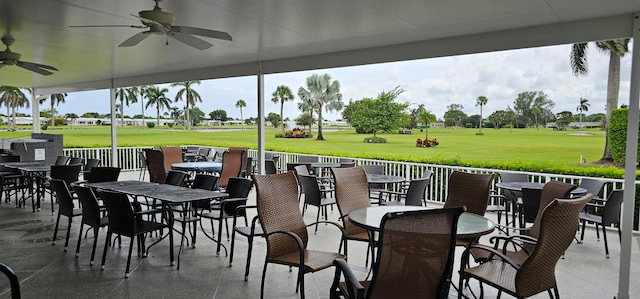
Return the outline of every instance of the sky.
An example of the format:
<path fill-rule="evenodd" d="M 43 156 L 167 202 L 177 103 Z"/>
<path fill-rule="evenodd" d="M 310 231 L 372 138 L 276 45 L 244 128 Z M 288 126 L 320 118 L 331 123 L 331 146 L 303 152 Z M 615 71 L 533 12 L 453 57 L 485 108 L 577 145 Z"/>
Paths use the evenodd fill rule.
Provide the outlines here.
<path fill-rule="evenodd" d="M 555 104 L 552 112 L 570 111 L 575 114 L 580 98 L 588 98 L 590 106 L 587 114 L 605 113 L 607 79 L 609 58 L 594 46 L 590 46 L 588 54 L 589 72 L 587 76 L 574 77 L 569 64 L 570 45 L 544 47 L 475 54 L 349 67 L 265 75 L 265 114 L 272 112 L 279 114 L 280 105 L 270 101 L 277 86 L 286 84 L 295 95 L 295 100 L 284 104 L 284 117 L 294 119 L 302 113 L 296 108 L 300 100 L 297 95 L 298 88 L 305 87 L 305 79 L 313 74 L 328 74 L 340 83 L 344 104 L 367 97 L 375 98 L 380 92 L 392 90 L 397 86 L 405 90 L 396 101 L 411 104 L 410 108 L 415 108 L 421 103 L 441 120 L 449 104 L 462 104 L 464 113 L 471 115 L 480 113 L 480 107 L 474 106 L 479 95 L 487 97 L 488 101 L 482 112 L 485 117 L 497 110 L 503 110 L 512 105 L 519 93 L 527 91 L 543 91 Z M 257 80 L 255 76 L 201 81 L 194 89 L 202 96 L 203 102 L 195 105 L 208 115 L 213 110 L 224 109 L 229 117 L 240 118 L 240 111 L 234 104 L 241 98 L 248 104 L 242 111 L 243 118 L 257 117 Z M 68 93 L 65 103 L 56 107 L 58 114 L 96 112 L 105 114 L 109 112 L 109 90 Z M 621 59 L 621 83 L 619 105 L 628 103 L 631 57 L 629 53 Z M 140 114 L 142 108 L 140 102 L 125 108 L 125 115 Z M 330 120 L 342 119 L 341 115 L 335 112 L 325 113 L 324 118 Z M 169 87 L 168 97 L 173 100 L 178 90 L 162 83 L 160 87 Z M 145 117 L 155 117 L 157 111 L 153 108 L 145 110 Z M 171 104 L 182 109 L 185 102 Z M 49 103 L 45 102 L 40 109 L 48 109 Z M 21 109 L 23 113 L 31 114 L 31 109 Z"/>

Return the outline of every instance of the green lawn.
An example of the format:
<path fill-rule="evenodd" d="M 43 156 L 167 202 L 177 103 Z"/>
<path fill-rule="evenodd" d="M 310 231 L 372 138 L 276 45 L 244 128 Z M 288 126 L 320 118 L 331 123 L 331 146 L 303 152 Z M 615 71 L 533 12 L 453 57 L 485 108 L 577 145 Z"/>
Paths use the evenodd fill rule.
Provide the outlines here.
<path fill-rule="evenodd" d="M 521 164 L 530 164 L 578 167 L 581 154 L 588 163 L 601 158 L 605 140 L 604 132 L 597 129 L 582 130 L 554 131 L 550 129 L 516 129 L 512 131 L 508 129 L 483 129 L 484 135 L 476 135 L 478 129 L 451 128 L 429 128 L 429 138 L 436 138 L 441 144 L 436 148 L 416 148 L 415 144 L 416 138 L 425 138 L 424 134 L 415 129 L 413 135 L 386 134 L 377 134 L 389 141 L 385 144 L 371 144 L 363 143 L 363 139 L 372 135 L 357 134 L 352 130 L 337 130 L 329 129 L 323 133 L 327 141 L 317 141 L 313 139 L 291 139 L 275 138 L 276 129 L 268 129 L 266 133 L 266 148 L 272 150 L 358 157 L 377 157 L 383 159 L 391 158 L 412 161 L 428 161 L 432 162 L 463 161 Z M 254 127 L 240 131 L 236 130 L 221 132 L 188 131 L 164 128 L 147 129 L 124 127 L 117 130 L 117 141 L 119 146 L 162 145 L 184 145 L 188 144 L 226 146 L 246 146 L 257 149 L 257 131 Z M 105 147 L 110 145 L 110 127 L 71 128 L 46 130 L 45 133 L 64 134 L 65 147 Z M 25 131 L 17 132 L 0 132 L 0 138 L 29 137 L 31 132 Z M 312 134 L 316 134 L 315 127 Z"/>

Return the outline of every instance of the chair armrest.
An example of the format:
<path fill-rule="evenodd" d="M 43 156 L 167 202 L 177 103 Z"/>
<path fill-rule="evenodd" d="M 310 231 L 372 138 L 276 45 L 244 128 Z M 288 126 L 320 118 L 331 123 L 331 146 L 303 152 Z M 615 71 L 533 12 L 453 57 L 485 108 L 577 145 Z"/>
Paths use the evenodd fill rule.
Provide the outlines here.
<path fill-rule="evenodd" d="M 365 289 L 360 282 L 355 276 L 353 272 L 350 268 L 345 260 L 341 259 L 335 259 L 333 263 L 336 269 L 331 289 L 332 292 L 338 289 L 338 285 L 340 280 L 341 274 L 345 276 L 345 282 L 347 286 L 348 298 L 364 298 Z"/>
<path fill-rule="evenodd" d="M 464 268 L 468 263 L 468 258 L 471 250 L 473 249 L 482 251 L 486 251 L 490 253 L 488 260 L 495 260 L 495 257 L 499 258 L 499 259 L 513 267 L 514 269 L 518 269 L 522 267 L 510 259 L 504 254 L 502 252 L 491 247 L 479 245 L 470 245 L 464 250 L 463 255 L 463 260 L 461 264 L 461 273 L 464 269 Z"/>
<path fill-rule="evenodd" d="M 493 248 L 497 250 L 499 247 L 499 241 L 503 241 L 502 250 L 503 253 L 506 253 L 508 244 L 511 244 L 516 250 L 521 249 L 529 254 L 528 250 L 524 248 L 523 244 L 529 244 L 533 245 L 537 244 L 537 239 L 530 236 L 524 235 L 514 235 L 512 236 L 495 236 L 490 238 L 490 243 L 494 244 Z"/>
<path fill-rule="evenodd" d="M 342 239 L 344 246 L 344 253 L 345 257 L 347 253 L 347 233 L 343 226 L 335 222 L 323 220 L 319 220 L 321 221 L 314 222 L 307 225 L 307 227 L 309 227 L 317 224 L 324 223 L 330 224 L 336 226 L 341 231 L 342 235 Z"/>
<path fill-rule="evenodd" d="M 268 237 L 275 234 L 282 234 L 289 237 L 293 238 L 296 242 L 298 246 L 299 254 L 299 259 L 300 263 L 299 265 L 299 269 L 304 269 L 304 255 L 305 247 L 302 241 L 298 235 L 292 232 L 288 231 L 272 231 L 274 232 L 266 233 L 262 236 L 266 238 Z"/>
<path fill-rule="evenodd" d="M 6 275 L 9 280 L 11 289 L 11 297 L 14 298 L 19 298 L 21 297 L 20 292 L 20 287 L 19 280 L 17 276 L 13 270 L 8 266 L 4 264 L 0 263 L 0 272 L 1 272 Z"/>

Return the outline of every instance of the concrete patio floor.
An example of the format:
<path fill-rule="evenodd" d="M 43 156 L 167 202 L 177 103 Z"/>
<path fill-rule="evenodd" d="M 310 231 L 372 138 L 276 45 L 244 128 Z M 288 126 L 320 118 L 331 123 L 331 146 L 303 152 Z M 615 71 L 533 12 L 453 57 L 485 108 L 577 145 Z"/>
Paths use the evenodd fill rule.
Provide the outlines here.
<path fill-rule="evenodd" d="M 265 252 L 265 242 L 261 239 L 256 239 L 248 282 L 243 279 L 247 249 L 246 239 L 239 237 L 236 246 L 233 266 L 229 268 L 229 259 L 222 250 L 220 257 L 215 254 L 215 243 L 205 237 L 199 231 L 196 248 L 187 247 L 182 251 L 180 271 L 170 265 L 168 255 L 168 241 L 164 240 L 150 250 L 148 258 L 131 257 L 131 276 L 125 280 L 124 273 L 129 242 L 125 237 L 121 249 L 117 246 L 108 248 L 106 267 L 103 271 L 100 267 L 106 229 L 100 231 L 94 266 L 89 265 L 93 235 L 82 239 L 79 257 L 75 258 L 75 248 L 78 238 L 79 218 L 74 219 L 68 251 L 63 252 L 66 221 L 64 217 L 59 230 L 56 245 L 52 247 L 51 243 L 56 217 L 52 216 L 50 203 L 45 201 L 40 212 L 32 213 L 30 209 L 16 209 L 14 202 L 0 204 L 0 262 L 11 266 L 16 272 L 20 280 L 23 298 L 258 298 L 260 294 L 260 281 Z M 605 258 L 603 241 L 597 242 L 594 229 L 587 229 L 584 245 L 573 243 L 556 267 L 557 277 L 561 298 L 612 298 L 617 294 L 620 247 L 615 231 L 609 234 L 611 258 Z M 269 265 L 267 272 L 265 298 L 298 298 L 295 288 L 297 270 L 290 271 L 287 266 Z M 333 268 L 306 275 L 306 298 L 329 298 L 328 292 L 334 273 Z M 339 241 L 337 229 L 321 224 L 316 236 L 310 231 L 310 249 L 337 250 Z M 349 262 L 360 278 L 366 277 L 365 258 L 366 246 L 360 242 L 349 242 Z M 636 283 L 640 273 L 640 239 L 634 235 L 632 253 L 631 278 L 631 298 L 640 298 L 640 284 Z M 10 298 L 7 280 L 0 276 L 0 298 Z M 305 214 L 305 222 L 314 222 L 317 210 L 311 206 Z M 138 178 L 138 172 L 126 172 L 121 174 L 121 180 Z M 496 291 L 486 286 L 485 291 L 488 298 L 495 297 Z M 337 220 L 338 209 L 329 214 L 330 220 Z M 174 233 L 176 254 L 179 242 L 179 235 Z M 229 248 L 230 243 L 223 234 L 223 244 Z M 549 298 L 545 292 L 532 298 Z M 457 282 L 457 264 L 452 279 Z M 255 193 L 251 193 L 250 201 L 255 201 Z M 479 285 L 472 283 L 472 289 L 477 290 Z M 496 215 L 486 214 L 490 219 Z M 211 230 L 207 224 L 204 229 Z"/>

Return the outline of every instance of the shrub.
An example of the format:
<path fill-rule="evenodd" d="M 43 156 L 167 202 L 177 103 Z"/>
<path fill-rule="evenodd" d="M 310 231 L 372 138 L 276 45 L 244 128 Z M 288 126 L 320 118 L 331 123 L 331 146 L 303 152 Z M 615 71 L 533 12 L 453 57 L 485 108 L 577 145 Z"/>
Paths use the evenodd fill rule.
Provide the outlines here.
<path fill-rule="evenodd" d="M 45 131 L 46 130 L 48 129 L 48 124 L 41 124 L 41 130 Z"/>
<path fill-rule="evenodd" d="M 613 110 L 611 116 L 609 126 L 609 136 L 610 148 L 613 161 L 619 163 L 624 163 L 625 159 L 626 145 L 627 125 L 628 117 L 628 108 L 622 108 Z M 638 162 L 640 159 L 637 159 Z"/>
<path fill-rule="evenodd" d="M 369 138 L 365 138 L 363 142 L 368 143 L 387 143 L 387 140 L 385 138 L 377 137 L 367 137 Z"/>
<path fill-rule="evenodd" d="M 148 128 L 153 128 L 155 127 L 155 123 L 153 122 L 147 122 L 146 124 Z"/>
<path fill-rule="evenodd" d="M 423 140 L 420 138 L 419 137 L 416 141 L 416 147 L 434 147 L 440 144 L 439 143 L 436 138 L 432 139 L 425 138 L 427 139 Z"/>
<path fill-rule="evenodd" d="M 166 125 L 170 128 L 173 128 L 174 124 L 175 123 L 169 123 Z"/>
<path fill-rule="evenodd" d="M 309 132 L 309 131 L 297 127 L 290 130 L 285 131 L 284 139 L 285 138 L 311 138 L 312 136 Z M 279 137 L 278 137 L 276 134 L 276 138 L 281 138 Z"/>
<path fill-rule="evenodd" d="M 274 137 L 277 138 L 282 138 L 284 137 L 282 133 L 280 132 L 276 133 L 275 133 Z"/>
<path fill-rule="evenodd" d="M 484 135 L 484 133 L 480 132 L 476 132 L 475 135 Z"/>

